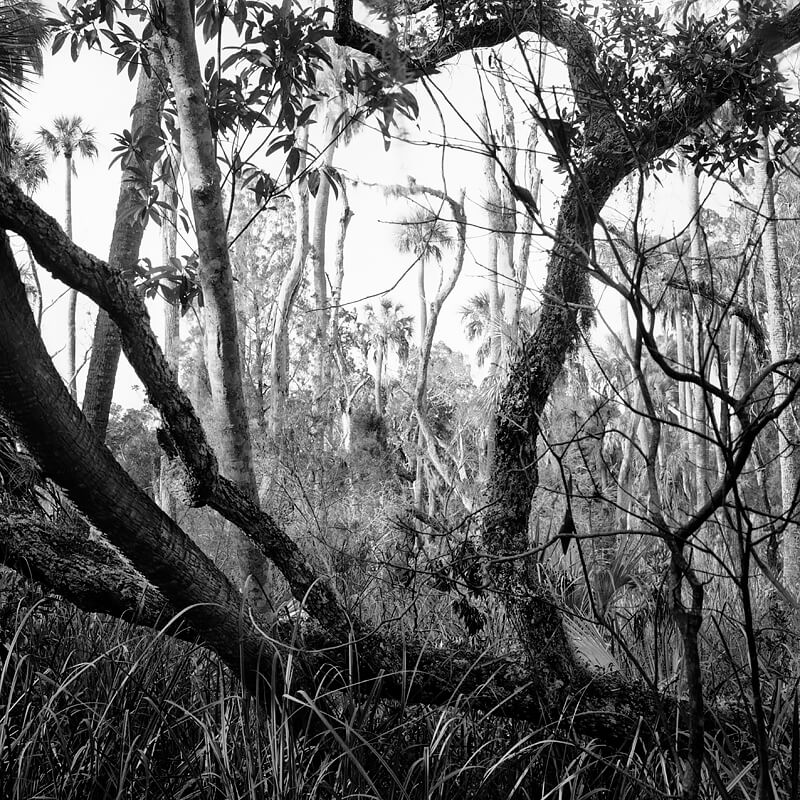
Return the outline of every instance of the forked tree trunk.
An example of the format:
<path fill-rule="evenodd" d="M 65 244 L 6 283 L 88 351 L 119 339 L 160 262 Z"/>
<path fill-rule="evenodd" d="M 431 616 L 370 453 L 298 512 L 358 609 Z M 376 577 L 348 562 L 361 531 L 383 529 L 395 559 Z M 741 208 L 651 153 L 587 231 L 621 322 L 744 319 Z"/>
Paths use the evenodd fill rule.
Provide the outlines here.
<path fill-rule="evenodd" d="M 100 309 L 97 315 L 82 407 L 83 411 L 92 427 L 101 439 L 105 437 L 121 349 L 119 331 L 104 309 Z M 143 174 L 149 181 L 154 167 L 153 158 L 122 169 L 120 189 L 108 262 L 123 271 L 132 271 L 137 263 L 144 229 L 132 213 L 141 201 L 136 187 Z M 164 86 L 167 79 L 165 66 L 159 52 L 155 50 L 150 54 L 151 76 L 140 70 L 135 104 L 131 120 L 131 130 L 144 133 L 158 131 L 164 99 Z"/>

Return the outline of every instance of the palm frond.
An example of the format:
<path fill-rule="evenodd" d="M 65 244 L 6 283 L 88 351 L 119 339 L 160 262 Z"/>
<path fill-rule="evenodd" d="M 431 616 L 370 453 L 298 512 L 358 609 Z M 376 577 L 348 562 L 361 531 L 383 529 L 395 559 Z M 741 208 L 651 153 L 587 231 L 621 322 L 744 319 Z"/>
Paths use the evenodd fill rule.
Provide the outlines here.
<path fill-rule="evenodd" d="M 42 127 L 36 132 L 46 149 L 55 157 L 62 155 L 71 157 L 76 152 L 81 156 L 92 160 L 98 154 L 95 131 L 84 126 L 81 116 L 73 116 L 59 115 L 53 119 L 52 130 Z"/>
<path fill-rule="evenodd" d="M 34 143 L 22 140 L 18 134 L 13 130 L 10 136 L 8 174 L 9 178 L 22 187 L 27 193 L 32 194 L 38 189 L 41 184 L 47 181 L 46 157 L 40 146 Z"/>
<path fill-rule="evenodd" d="M 50 29 L 43 16 L 42 6 L 30 0 L 11 3 L 5 0 L 0 1 L 0 101 L 11 107 L 18 106 L 22 101 L 21 89 L 29 82 L 34 75 L 41 75 L 43 62 L 42 52 L 50 36 Z"/>
<path fill-rule="evenodd" d="M 490 320 L 490 297 L 488 291 L 482 291 L 472 297 L 460 309 L 461 319 L 468 341 L 472 342 L 483 337 L 488 327 Z"/>
<path fill-rule="evenodd" d="M 375 347 L 393 348 L 402 362 L 408 358 L 409 350 L 409 342 L 413 334 L 413 316 L 403 314 L 403 304 L 395 303 L 388 297 L 382 297 L 376 309 L 369 304 L 364 306 L 367 317 L 364 327 L 366 337 Z"/>
<path fill-rule="evenodd" d="M 444 252 L 453 248 L 455 241 L 450 224 L 432 211 L 424 208 L 418 208 L 408 217 L 399 221 L 395 244 L 398 250 L 403 253 L 410 253 L 418 257 L 423 263 L 432 259 L 439 262 L 443 259 Z"/>

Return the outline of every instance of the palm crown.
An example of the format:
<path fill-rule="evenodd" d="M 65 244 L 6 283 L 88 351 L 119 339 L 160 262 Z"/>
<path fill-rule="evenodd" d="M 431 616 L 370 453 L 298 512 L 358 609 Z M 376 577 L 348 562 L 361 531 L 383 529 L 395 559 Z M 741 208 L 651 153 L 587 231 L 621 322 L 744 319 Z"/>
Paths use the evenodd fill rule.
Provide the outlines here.
<path fill-rule="evenodd" d="M 98 154 L 94 131 L 84 127 L 81 116 L 75 116 L 59 115 L 53 121 L 53 131 L 43 127 L 39 129 L 38 134 L 44 145 L 55 157 L 62 155 L 69 160 L 76 153 L 85 158 L 93 158 Z"/>

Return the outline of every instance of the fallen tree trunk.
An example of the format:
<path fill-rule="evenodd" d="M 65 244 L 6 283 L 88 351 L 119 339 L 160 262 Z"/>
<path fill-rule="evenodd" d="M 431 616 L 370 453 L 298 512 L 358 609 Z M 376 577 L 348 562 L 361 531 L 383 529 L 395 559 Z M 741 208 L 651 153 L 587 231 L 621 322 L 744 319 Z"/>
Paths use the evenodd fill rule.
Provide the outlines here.
<path fill-rule="evenodd" d="M 643 685 L 613 676 L 597 677 L 572 696 L 555 718 L 547 714 L 525 668 L 512 656 L 498 656 L 472 648 L 440 647 L 430 643 L 396 640 L 387 645 L 387 662 L 406 665 L 406 670 L 376 673 L 355 659 L 349 648 L 340 646 L 312 622 L 297 623 L 283 619 L 264 631 L 268 650 L 302 659 L 305 674 L 326 674 L 326 689 L 346 689 L 371 693 L 378 683 L 382 697 L 388 701 L 434 705 L 457 704 L 462 709 L 493 714 L 554 730 L 562 726 L 612 745 L 629 743 L 639 736 L 651 741 L 675 726 L 675 715 L 684 711 L 673 697 L 659 695 Z M 192 642 L 205 641 L 202 633 L 187 623 L 185 615 L 113 548 L 103 541 L 93 541 L 67 523 L 52 522 L 30 510 L 26 513 L 0 513 L 0 561 L 58 594 L 86 612 L 106 614 Z M 744 726 L 743 715 L 727 710 L 724 718 L 708 717 L 711 732 L 724 728 L 737 734 Z"/>

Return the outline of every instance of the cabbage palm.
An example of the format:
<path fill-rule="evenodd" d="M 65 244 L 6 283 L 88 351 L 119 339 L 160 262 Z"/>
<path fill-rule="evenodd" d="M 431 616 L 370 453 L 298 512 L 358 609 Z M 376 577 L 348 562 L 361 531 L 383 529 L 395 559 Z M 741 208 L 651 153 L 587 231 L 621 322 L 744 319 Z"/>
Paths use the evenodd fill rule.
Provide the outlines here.
<path fill-rule="evenodd" d="M 46 157 L 40 146 L 36 143 L 23 140 L 16 131 L 12 129 L 9 138 L 9 154 L 10 158 L 7 168 L 8 177 L 22 188 L 28 196 L 34 194 L 38 189 L 48 178 Z"/>
<path fill-rule="evenodd" d="M 408 253 L 416 256 L 419 305 L 418 332 L 418 346 L 421 351 L 427 323 L 427 300 L 425 286 L 425 267 L 430 261 L 441 262 L 445 252 L 454 246 L 454 239 L 448 223 L 431 210 L 421 207 L 400 223 L 395 242 L 397 249 L 402 253 Z"/>
<path fill-rule="evenodd" d="M 0 0 L 0 172 L 8 171 L 11 157 L 10 145 L 11 135 L 10 112 L 22 103 L 21 91 L 34 75 L 42 73 L 42 50 L 49 37 L 48 27 L 44 20 L 42 6 L 29 0 Z"/>
<path fill-rule="evenodd" d="M 63 155 L 65 162 L 65 230 L 69 239 L 73 237 L 72 224 L 72 177 L 75 172 L 74 159 L 76 155 L 92 160 L 97 154 L 94 130 L 84 127 L 81 117 L 61 115 L 53 119 L 53 131 L 43 127 L 39 129 L 38 134 L 45 147 L 56 158 Z M 69 296 L 68 325 L 68 371 L 70 392 L 74 399 L 77 395 L 76 384 L 76 322 L 77 290 L 71 290 Z"/>
<path fill-rule="evenodd" d="M 488 291 L 481 291 L 470 298 L 460 310 L 462 324 L 469 342 L 478 342 L 478 347 L 476 355 L 478 366 L 482 366 L 490 356 L 492 338 L 502 333 L 497 324 L 492 322 L 491 307 L 491 299 Z M 523 339 L 531 334 L 537 320 L 537 312 L 529 306 L 522 306 L 519 319 L 518 338 Z M 500 305 L 505 301 L 502 291 L 499 296 Z M 519 343 L 514 341 L 515 346 Z"/>
<path fill-rule="evenodd" d="M 389 350 L 394 350 L 402 362 L 408 357 L 413 317 L 403 314 L 403 306 L 399 303 L 395 304 L 390 298 L 383 297 L 375 310 L 371 305 L 365 306 L 367 320 L 363 327 L 369 347 L 373 354 L 375 393 L 375 404 L 378 415 L 383 416 L 385 408 L 383 387 L 384 365 L 385 357 Z"/>
<path fill-rule="evenodd" d="M 41 184 L 48 179 L 46 163 L 46 156 L 38 144 L 22 140 L 18 133 L 12 127 L 9 138 L 7 173 L 11 180 L 18 184 L 29 196 L 35 193 Z M 37 320 L 37 326 L 41 329 L 43 310 L 43 301 L 42 292 L 36 265 L 29 244 L 27 248 L 31 272 L 35 286 L 37 302 L 36 316 Z"/>

